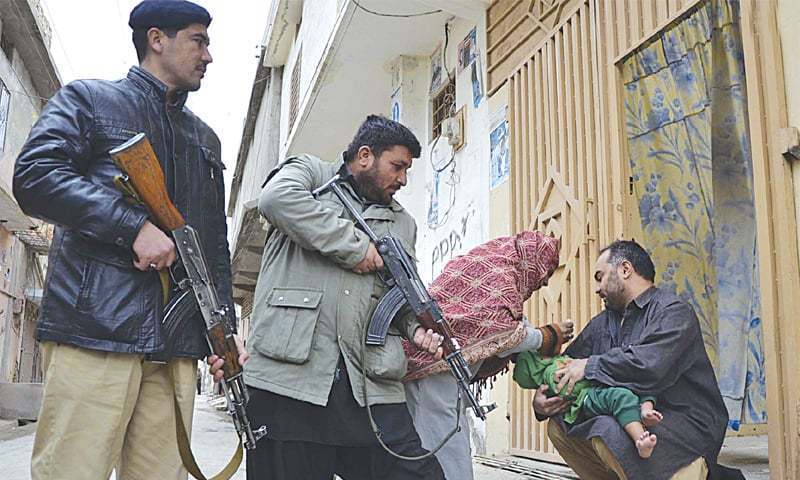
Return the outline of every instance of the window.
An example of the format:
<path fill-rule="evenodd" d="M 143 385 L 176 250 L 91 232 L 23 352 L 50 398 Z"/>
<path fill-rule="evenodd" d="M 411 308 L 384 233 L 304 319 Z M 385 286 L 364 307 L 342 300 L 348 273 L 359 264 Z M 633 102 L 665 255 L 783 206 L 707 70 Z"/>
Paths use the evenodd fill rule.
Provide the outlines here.
<path fill-rule="evenodd" d="M 0 83 L 0 151 L 4 150 L 5 145 L 6 133 L 8 125 L 8 119 L 10 107 L 11 96 L 9 90 L 1 80 Z"/>
<path fill-rule="evenodd" d="M 302 47 L 298 52 L 297 58 L 296 58 L 292 73 L 290 91 L 289 116 L 289 122 L 288 131 L 291 132 L 297 116 L 299 107 L 299 86 L 301 72 L 302 54 Z"/>
<path fill-rule="evenodd" d="M 438 93 L 434 97 L 432 101 L 431 112 L 431 141 L 440 136 L 441 132 L 441 125 L 443 120 L 454 115 L 455 109 L 455 76 L 449 76 L 449 80 L 446 86 Z"/>

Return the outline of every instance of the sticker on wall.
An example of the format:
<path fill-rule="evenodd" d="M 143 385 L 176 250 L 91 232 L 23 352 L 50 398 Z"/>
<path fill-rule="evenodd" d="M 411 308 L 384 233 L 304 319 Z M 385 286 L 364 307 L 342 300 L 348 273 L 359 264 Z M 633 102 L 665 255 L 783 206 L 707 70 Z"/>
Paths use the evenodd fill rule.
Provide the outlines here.
<path fill-rule="evenodd" d="M 395 121 L 400 122 L 401 112 L 400 100 L 401 94 L 401 89 L 398 87 L 392 95 L 391 98 L 391 107 L 390 116 L 391 120 Z"/>
<path fill-rule="evenodd" d="M 471 78 L 473 101 L 473 106 L 477 109 L 484 96 L 483 87 L 480 54 L 478 53 L 476 58 L 472 65 L 471 74 Z"/>
<path fill-rule="evenodd" d="M 472 64 L 476 60 L 477 52 L 476 30 L 474 27 L 467 36 L 459 43 L 457 53 L 457 70 L 459 74 L 466 68 Z"/>
<path fill-rule="evenodd" d="M 427 221 L 428 225 L 434 225 L 438 223 L 438 208 L 439 186 L 439 173 L 434 171 L 433 176 L 433 180 L 430 192 L 429 198 L 428 217 Z"/>
<path fill-rule="evenodd" d="M 443 83 L 443 61 L 441 51 L 441 45 L 436 48 L 436 49 L 431 56 L 430 62 L 431 66 L 431 72 L 430 93 L 436 93 L 441 87 Z"/>
<path fill-rule="evenodd" d="M 492 123 L 496 125 L 491 131 L 490 136 L 491 186 L 493 188 L 508 180 L 510 173 L 510 163 L 508 143 L 508 123 L 505 117 L 505 111 L 502 111 L 502 117 L 498 123 Z"/>

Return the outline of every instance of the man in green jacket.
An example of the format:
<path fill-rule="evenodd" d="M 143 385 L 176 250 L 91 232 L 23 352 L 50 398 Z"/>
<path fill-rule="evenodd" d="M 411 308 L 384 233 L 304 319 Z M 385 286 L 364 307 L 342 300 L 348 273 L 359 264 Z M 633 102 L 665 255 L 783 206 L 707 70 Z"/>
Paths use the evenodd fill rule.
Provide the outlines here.
<path fill-rule="evenodd" d="M 441 355 L 439 336 L 422 328 L 413 315 L 398 315 L 392 323 L 384 346 L 364 346 L 366 325 L 386 288 L 376 272 L 384 265 L 373 243 L 356 225 L 337 197 L 329 190 L 315 198 L 311 193 L 338 173 L 347 179 L 342 188 L 378 236 L 392 232 L 413 259 L 417 229 L 414 220 L 392 196 L 407 183 L 407 171 L 421 150 L 417 139 L 404 125 L 373 114 L 367 118 L 337 165 L 309 155 L 290 157 L 269 174 L 258 205 L 269 226 L 255 297 L 248 346 L 252 354 L 244 373 L 252 396 L 247 410 L 253 425 L 266 425 L 268 433 L 247 457 L 248 478 L 292 479 L 330 479 L 334 473 L 344 478 L 421 479 L 443 479 L 441 468 L 433 455 L 421 461 L 402 460 L 386 452 L 379 444 L 370 425 L 366 405 L 370 405 L 383 442 L 400 455 L 413 456 L 425 453 L 406 407 L 402 379 L 406 372 L 406 360 L 401 342 L 403 336 L 433 354 Z"/>

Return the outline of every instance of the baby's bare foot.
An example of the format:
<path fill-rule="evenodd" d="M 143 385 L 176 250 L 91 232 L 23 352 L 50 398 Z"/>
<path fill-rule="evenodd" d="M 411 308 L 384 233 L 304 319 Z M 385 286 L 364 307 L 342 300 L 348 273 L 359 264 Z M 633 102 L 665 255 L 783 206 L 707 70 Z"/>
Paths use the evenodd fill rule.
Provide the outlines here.
<path fill-rule="evenodd" d="M 640 457 L 645 459 L 650 457 L 656 445 L 657 441 L 656 435 L 652 434 L 645 430 L 640 436 L 635 443 L 637 449 Z"/>
<path fill-rule="evenodd" d="M 663 419 L 663 415 L 656 410 L 652 409 L 650 410 L 642 410 L 641 415 L 641 419 L 643 424 L 647 427 L 652 427 L 660 423 Z"/>

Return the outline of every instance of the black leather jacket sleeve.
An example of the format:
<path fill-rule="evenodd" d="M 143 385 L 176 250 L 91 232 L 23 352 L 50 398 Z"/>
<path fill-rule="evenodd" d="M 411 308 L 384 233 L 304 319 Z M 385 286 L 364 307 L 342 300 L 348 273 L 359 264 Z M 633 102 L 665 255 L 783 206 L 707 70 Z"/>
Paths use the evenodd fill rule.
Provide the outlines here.
<path fill-rule="evenodd" d="M 93 182 L 89 178 L 88 174 L 92 168 L 92 145 L 90 140 L 94 124 L 94 111 L 91 92 L 82 81 L 76 81 L 62 88 L 48 103 L 31 131 L 27 141 L 16 161 L 13 182 L 13 192 L 24 212 L 31 216 L 72 229 L 89 239 L 130 248 L 147 217 L 146 210 L 126 203 L 120 193 L 111 186 Z"/>
<path fill-rule="evenodd" d="M 227 236 L 227 219 L 224 208 L 221 206 L 212 212 L 213 222 L 216 226 L 214 230 L 215 234 L 211 241 L 211 249 L 208 267 L 216 274 L 216 282 L 215 286 L 221 303 L 228 306 L 228 319 L 233 330 L 237 332 L 237 325 L 235 309 L 232 293 L 232 287 L 231 258 Z M 220 205 L 224 205 L 225 191 L 223 178 L 220 176 L 215 179 L 214 186 L 216 190 L 216 198 L 219 199 Z M 220 140 L 214 135 L 210 143 L 218 159 L 221 154 Z M 220 164 L 221 169 L 225 167 Z"/>

